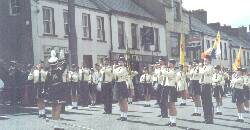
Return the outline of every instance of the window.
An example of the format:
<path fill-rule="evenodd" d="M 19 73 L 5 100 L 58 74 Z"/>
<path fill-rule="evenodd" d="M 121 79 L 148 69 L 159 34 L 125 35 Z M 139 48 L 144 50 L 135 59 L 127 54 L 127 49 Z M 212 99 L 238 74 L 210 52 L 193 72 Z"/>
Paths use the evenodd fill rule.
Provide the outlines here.
<path fill-rule="evenodd" d="M 43 7 L 43 18 L 44 32 L 46 34 L 54 34 L 54 12 L 53 8 L 45 7 Z"/>
<path fill-rule="evenodd" d="M 225 42 L 224 45 L 224 59 L 227 60 L 228 59 L 227 52 L 227 46 Z"/>
<path fill-rule="evenodd" d="M 124 26 L 124 22 L 120 21 L 118 21 L 118 39 L 119 47 L 117 48 L 121 49 L 125 49 L 125 33 Z"/>
<path fill-rule="evenodd" d="M 246 65 L 246 51 L 243 51 L 244 64 L 245 67 Z"/>
<path fill-rule="evenodd" d="M 105 37 L 104 26 L 104 18 L 102 17 L 97 16 L 97 40 L 100 41 L 105 41 Z"/>
<path fill-rule="evenodd" d="M 64 22 L 64 31 L 66 36 L 69 35 L 69 26 L 68 15 L 68 11 L 64 10 L 63 14 Z"/>
<path fill-rule="evenodd" d="M 10 0 L 10 15 L 15 16 L 20 14 L 20 0 Z"/>
<path fill-rule="evenodd" d="M 236 51 L 234 49 L 233 51 L 233 61 L 235 61 L 236 55 Z"/>
<path fill-rule="evenodd" d="M 249 52 L 247 52 L 247 65 L 249 66 L 250 65 L 250 61 Z"/>
<path fill-rule="evenodd" d="M 83 13 L 82 16 L 82 20 L 83 34 L 83 38 L 87 39 L 91 39 L 91 28 L 90 23 L 91 25 L 90 18 L 90 14 L 87 14 Z"/>
<path fill-rule="evenodd" d="M 220 50 L 222 51 L 222 43 L 220 41 Z M 223 59 L 223 54 L 221 51 L 221 59 Z"/>
<path fill-rule="evenodd" d="M 178 57 L 179 55 L 179 44 L 180 34 L 178 33 L 171 32 L 170 35 L 170 40 L 171 46 L 170 44 L 171 48 L 171 56 L 174 57 Z"/>
<path fill-rule="evenodd" d="M 157 28 L 154 29 L 154 36 L 155 34 L 154 38 L 155 36 L 154 40 L 156 41 L 154 41 L 155 45 L 155 50 L 153 51 L 160 51 L 159 44 L 159 29 Z"/>
<path fill-rule="evenodd" d="M 132 49 L 138 49 L 138 38 L 137 40 L 138 34 L 138 25 L 136 24 L 131 24 L 131 28 L 132 42 Z"/>
<path fill-rule="evenodd" d="M 174 4 L 174 9 L 173 7 L 174 11 L 174 19 L 177 21 L 181 21 L 181 7 L 180 3 L 176 2 Z"/>
<path fill-rule="evenodd" d="M 207 45 L 207 49 L 210 48 L 210 41 L 208 40 L 206 40 Z"/>

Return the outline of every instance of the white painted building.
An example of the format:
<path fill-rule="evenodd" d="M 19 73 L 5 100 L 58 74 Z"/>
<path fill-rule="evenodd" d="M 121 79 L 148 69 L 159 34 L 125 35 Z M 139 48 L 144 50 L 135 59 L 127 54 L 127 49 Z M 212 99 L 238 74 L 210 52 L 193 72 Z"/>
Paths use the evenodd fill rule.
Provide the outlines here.
<path fill-rule="evenodd" d="M 68 31 L 67 12 L 68 8 L 67 3 L 63 2 L 63 0 L 40 0 L 36 2 L 32 0 L 31 6 L 32 28 L 33 35 L 34 57 L 35 57 L 34 62 L 36 64 L 40 62 L 41 59 L 46 61 L 50 53 L 49 53 L 51 49 L 55 49 L 59 52 L 59 49 L 63 49 L 68 50 L 68 39 L 67 37 Z M 110 36 L 110 22 L 108 13 L 106 13 L 104 8 L 101 8 L 91 1 L 87 0 L 83 0 L 81 1 L 76 1 L 75 17 L 76 24 L 75 22 L 76 27 L 78 52 L 78 63 L 81 64 L 84 62 L 89 66 L 91 66 L 96 63 L 100 61 L 104 56 L 108 56 L 111 47 Z"/>

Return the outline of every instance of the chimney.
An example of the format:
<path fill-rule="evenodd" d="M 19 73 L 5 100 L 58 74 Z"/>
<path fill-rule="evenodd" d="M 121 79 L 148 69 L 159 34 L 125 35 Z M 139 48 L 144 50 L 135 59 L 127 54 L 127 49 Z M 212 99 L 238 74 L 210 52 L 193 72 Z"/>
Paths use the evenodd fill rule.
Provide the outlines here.
<path fill-rule="evenodd" d="M 216 30 L 220 30 L 221 27 L 219 22 L 215 23 L 209 23 L 208 26 Z"/>
<path fill-rule="evenodd" d="M 193 16 L 198 19 L 205 24 L 207 24 L 207 11 L 206 11 L 203 9 L 199 9 L 197 10 L 193 10 L 192 13 Z"/>

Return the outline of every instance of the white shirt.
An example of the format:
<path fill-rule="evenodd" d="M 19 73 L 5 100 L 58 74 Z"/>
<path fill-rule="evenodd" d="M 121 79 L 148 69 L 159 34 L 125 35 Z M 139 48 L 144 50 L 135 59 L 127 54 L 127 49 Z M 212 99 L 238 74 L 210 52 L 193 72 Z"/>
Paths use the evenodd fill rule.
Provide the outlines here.
<path fill-rule="evenodd" d="M 162 73 L 164 77 L 164 83 L 165 81 L 164 86 L 170 86 L 175 87 L 176 85 L 176 71 L 172 68 L 173 69 L 166 68 L 168 69 L 165 69 Z"/>
<path fill-rule="evenodd" d="M 212 78 L 214 71 L 214 69 L 212 65 L 204 65 L 200 70 L 200 75 L 201 73 L 200 79 L 201 80 L 199 80 L 201 84 L 212 84 Z"/>
<path fill-rule="evenodd" d="M 28 78 L 32 80 L 32 78 L 34 83 L 45 82 L 47 77 L 47 72 L 42 69 L 40 71 L 37 69 L 32 72 L 30 74 Z M 39 80 L 40 78 L 40 82 Z"/>
<path fill-rule="evenodd" d="M 180 91 L 182 91 L 187 89 L 187 84 L 186 79 L 187 77 L 185 73 L 181 71 L 179 71 L 179 73 L 178 71 L 176 75 L 177 89 Z"/>

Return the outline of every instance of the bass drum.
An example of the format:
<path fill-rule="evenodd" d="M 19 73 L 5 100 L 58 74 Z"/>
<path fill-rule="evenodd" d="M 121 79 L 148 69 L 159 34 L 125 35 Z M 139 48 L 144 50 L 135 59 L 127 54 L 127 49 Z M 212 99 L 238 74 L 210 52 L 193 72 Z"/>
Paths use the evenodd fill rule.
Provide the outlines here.
<path fill-rule="evenodd" d="M 0 79 L 0 92 L 4 87 L 4 83 L 2 79 Z"/>

